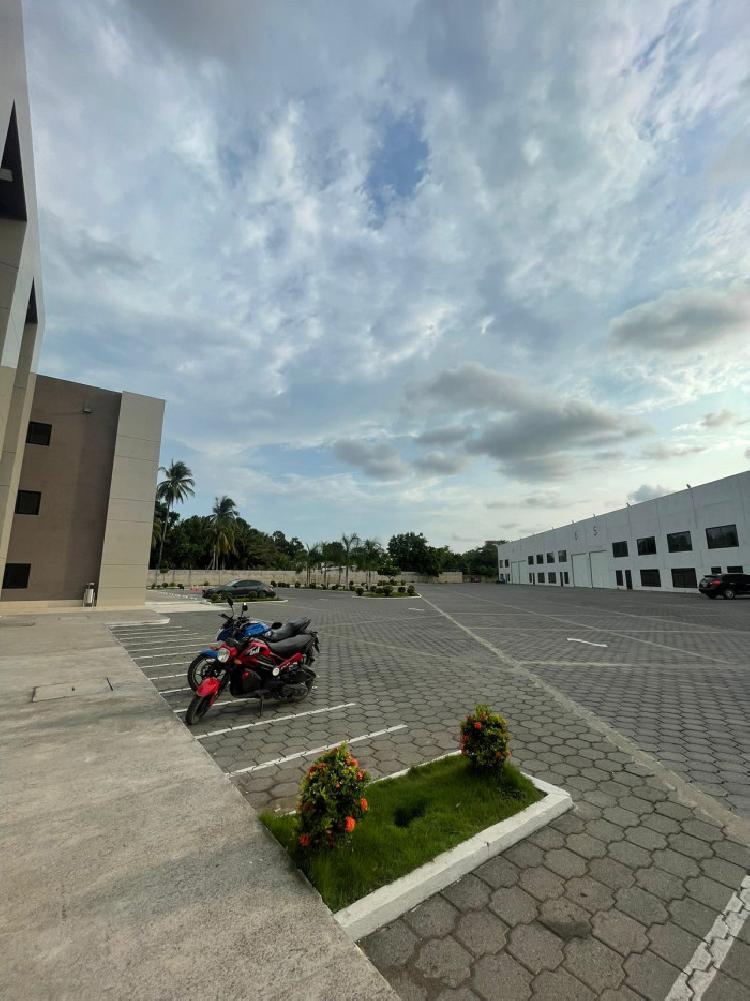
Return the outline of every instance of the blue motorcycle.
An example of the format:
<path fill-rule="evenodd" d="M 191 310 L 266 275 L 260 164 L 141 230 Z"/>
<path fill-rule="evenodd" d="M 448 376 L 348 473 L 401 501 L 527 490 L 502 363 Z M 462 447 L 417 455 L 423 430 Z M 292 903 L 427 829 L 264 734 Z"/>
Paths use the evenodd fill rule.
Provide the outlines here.
<path fill-rule="evenodd" d="M 285 623 L 275 622 L 270 625 L 263 621 L 249 619 L 246 614 L 248 607 L 247 603 L 243 603 L 241 613 L 235 617 L 233 602 L 229 597 L 228 601 L 232 612 L 231 616 L 221 613 L 220 617 L 225 620 L 218 632 L 216 638 L 217 645 L 207 647 L 201 651 L 188 667 L 187 678 L 190 688 L 195 691 L 216 661 L 221 644 L 234 639 L 238 644 L 254 636 L 261 636 L 273 643 L 306 632 L 311 619 L 296 620 Z"/>

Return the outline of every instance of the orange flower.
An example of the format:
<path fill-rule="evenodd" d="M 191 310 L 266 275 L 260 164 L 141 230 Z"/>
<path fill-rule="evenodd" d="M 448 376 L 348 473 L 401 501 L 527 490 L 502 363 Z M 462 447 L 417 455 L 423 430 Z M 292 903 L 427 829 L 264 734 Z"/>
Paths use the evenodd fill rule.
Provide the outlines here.
<path fill-rule="evenodd" d="M 345 821 L 345 829 L 347 833 L 351 833 L 354 829 L 356 825 L 356 822 L 354 818 L 350 816 L 348 816 Z"/>
<path fill-rule="evenodd" d="M 360 800 L 360 805 L 363 812 L 367 812 L 368 808 L 369 808 L 367 799 L 363 797 Z"/>
<path fill-rule="evenodd" d="M 474 728 L 477 730 L 481 730 L 482 728 L 482 723 L 478 721 L 477 720 L 474 724 Z"/>
<path fill-rule="evenodd" d="M 302 847 L 307 848 L 310 843 L 310 837 L 308 833 L 304 833 L 299 837 L 299 842 Z"/>
<path fill-rule="evenodd" d="M 364 780 L 364 772 L 360 770 L 356 772 L 356 778 L 359 782 Z"/>

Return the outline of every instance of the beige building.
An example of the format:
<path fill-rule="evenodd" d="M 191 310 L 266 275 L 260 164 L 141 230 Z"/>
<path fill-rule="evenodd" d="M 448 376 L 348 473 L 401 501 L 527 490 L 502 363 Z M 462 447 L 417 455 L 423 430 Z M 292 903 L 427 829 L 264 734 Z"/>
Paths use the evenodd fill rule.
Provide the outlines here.
<path fill-rule="evenodd" d="M 20 0 L 0 0 L 0 257 L 0 569 L 3 575 L 0 601 L 81 604 L 85 584 L 94 583 L 99 605 L 142 605 L 153 521 L 154 500 L 164 401 L 125 392 L 121 394 L 36 374 L 43 324 L 43 312 L 37 215 Z"/>

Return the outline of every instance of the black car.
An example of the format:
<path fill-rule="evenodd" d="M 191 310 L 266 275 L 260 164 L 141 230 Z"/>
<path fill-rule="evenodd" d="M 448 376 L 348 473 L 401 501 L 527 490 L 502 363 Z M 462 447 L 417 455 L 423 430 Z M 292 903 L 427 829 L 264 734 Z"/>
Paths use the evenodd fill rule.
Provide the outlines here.
<path fill-rule="evenodd" d="M 725 573 L 723 574 L 710 574 L 701 578 L 698 587 L 699 591 L 714 600 L 719 595 L 726 599 L 733 599 L 738 595 L 750 595 L 750 574 L 738 573 Z"/>
<path fill-rule="evenodd" d="M 224 599 L 230 596 L 233 600 L 237 598 L 271 598 L 275 597 L 275 592 L 268 584 L 256 579 L 235 579 L 223 585 L 203 588 L 202 597 L 210 599 L 214 594 Z"/>

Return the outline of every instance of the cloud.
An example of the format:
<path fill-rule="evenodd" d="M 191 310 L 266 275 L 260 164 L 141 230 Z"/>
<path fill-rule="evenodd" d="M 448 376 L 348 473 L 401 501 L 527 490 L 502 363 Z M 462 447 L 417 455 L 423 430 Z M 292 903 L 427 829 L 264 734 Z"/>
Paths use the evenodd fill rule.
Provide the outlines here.
<path fill-rule="evenodd" d="M 486 409 L 505 410 L 513 409 L 529 401 L 529 396 L 519 384 L 519 380 L 475 363 L 464 363 L 456 369 L 448 369 L 440 372 L 424 383 L 417 390 L 418 396 L 443 406 L 449 406 L 453 409 L 466 411 Z"/>
<path fill-rule="evenodd" d="M 718 343 L 750 334 L 750 297 L 744 288 L 724 291 L 686 289 L 666 293 L 659 298 L 630 309 L 614 319 L 610 325 L 610 341 L 614 346 L 676 353 L 708 350 Z"/>
<path fill-rule="evenodd" d="M 446 427 L 438 427 L 424 431 L 416 436 L 415 441 L 420 444 L 429 445 L 450 445 L 466 439 L 471 433 L 471 427 L 463 427 L 450 426 Z"/>
<path fill-rule="evenodd" d="M 652 485 L 644 484 L 628 495 L 628 500 L 632 503 L 638 503 L 662 497 L 673 492 L 673 488 L 666 487 L 659 485 Z"/>
<path fill-rule="evenodd" d="M 544 509 L 553 509 L 566 506 L 559 493 L 552 491 L 542 491 L 534 494 L 513 500 L 499 500 L 488 502 L 485 507 L 492 510 L 500 510 L 504 509 L 521 510 L 529 508 Z"/>
<path fill-rule="evenodd" d="M 334 454 L 340 462 L 353 466 L 361 471 L 366 476 L 379 480 L 396 480 L 404 478 L 408 473 L 408 469 L 394 448 L 382 442 L 370 442 L 349 439 L 337 441 L 334 445 Z"/>
<path fill-rule="evenodd" d="M 672 445 L 668 443 L 658 443 L 645 447 L 641 451 L 641 457 L 646 460 L 665 461 L 675 458 L 679 458 L 704 452 L 707 447 L 700 445 L 684 445 L 678 444 Z"/>
<path fill-rule="evenodd" d="M 709 412 L 704 415 L 700 423 L 702 427 L 709 428 L 713 428 L 736 422 L 737 416 L 733 411 L 727 409 L 723 409 L 717 412 Z"/>
<path fill-rule="evenodd" d="M 423 472 L 431 474 L 443 474 L 450 475 L 458 473 L 466 469 L 469 461 L 465 455 L 440 452 L 430 452 L 414 460 L 414 467 Z"/>
<path fill-rule="evenodd" d="M 750 460 L 750 447 L 748 447 L 745 452 L 745 458 L 749 460 Z"/>

